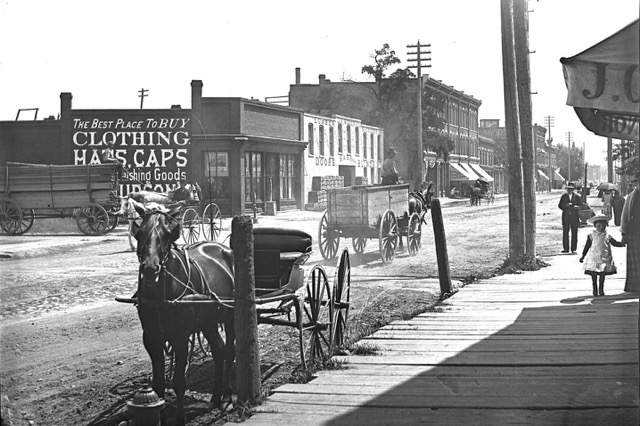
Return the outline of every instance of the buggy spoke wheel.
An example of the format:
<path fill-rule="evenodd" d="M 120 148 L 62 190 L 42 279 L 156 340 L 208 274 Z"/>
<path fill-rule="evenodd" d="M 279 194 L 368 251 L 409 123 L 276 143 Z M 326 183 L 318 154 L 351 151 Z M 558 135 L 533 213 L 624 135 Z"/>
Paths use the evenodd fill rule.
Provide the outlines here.
<path fill-rule="evenodd" d="M 76 222 L 78 229 L 86 235 L 102 235 L 106 233 L 109 225 L 109 216 L 106 210 L 101 206 L 97 204 L 91 204 L 88 206 L 77 210 L 76 217 Z"/>
<path fill-rule="evenodd" d="M 22 219 L 15 230 L 15 235 L 20 235 L 25 233 L 29 231 L 33 225 L 35 218 L 35 211 L 32 209 L 22 211 Z"/>
<path fill-rule="evenodd" d="M 328 211 L 325 211 L 320 221 L 318 233 L 318 242 L 321 254 L 325 260 L 333 259 L 337 254 L 339 245 L 340 235 L 339 231 L 329 225 Z"/>
<path fill-rule="evenodd" d="M 200 229 L 201 225 L 199 219 L 197 211 L 193 208 L 187 208 L 183 214 L 181 220 L 181 234 L 185 243 L 185 244 L 189 245 L 197 242 L 200 236 Z"/>
<path fill-rule="evenodd" d="M 366 249 L 367 239 L 364 237 L 353 237 L 352 240 L 353 247 L 355 252 L 359 254 L 360 254 L 364 253 L 365 247 Z"/>
<path fill-rule="evenodd" d="M 379 249 L 383 263 L 388 264 L 392 262 L 395 257 L 395 254 L 398 242 L 398 226 L 395 214 L 391 210 L 387 209 L 382 216 L 380 220 L 379 235 Z"/>
<path fill-rule="evenodd" d="M 307 344 L 305 350 L 306 358 L 312 358 L 320 361 L 332 355 L 331 350 L 331 329 L 333 315 L 332 304 L 330 300 L 330 291 L 329 284 L 325 270 L 320 266 L 316 265 L 312 270 L 306 284 L 306 292 L 303 309 L 303 328 Z"/>
<path fill-rule="evenodd" d="M 214 203 L 209 203 L 205 208 L 202 219 L 202 230 L 205 240 L 210 241 L 216 242 L 217 241 L 222 229 L 222 217 L 221 212 L 218 206 Z"/>
<path fill-rule="evenodd" d="M 6 198 L 0 198 L 0 228 L 3 234 L 4 233 L 16 235 L 19 229 L 23 219 L 23 213 L 18 203 L 13 200 Z"/>
<path fill-rule="evenodd" d="M 413 213 L 409 219 L 409 223 L 407 229 L 408 251 L 410 256 L 415 256 L 418 252 L 421 245 L 421 223 L 419 215 L 417 213 Z"/>
<path fill-rule="evenodd" d="M 344 249 L 340 257 L 335 273 L 333 282 L 332 303 L 333 318 L 332 325 L 332 344 L 334 348 L 344 346 L 348 325 L 349 304 L 350 296 L 350 263 L 348 250 Z"/>

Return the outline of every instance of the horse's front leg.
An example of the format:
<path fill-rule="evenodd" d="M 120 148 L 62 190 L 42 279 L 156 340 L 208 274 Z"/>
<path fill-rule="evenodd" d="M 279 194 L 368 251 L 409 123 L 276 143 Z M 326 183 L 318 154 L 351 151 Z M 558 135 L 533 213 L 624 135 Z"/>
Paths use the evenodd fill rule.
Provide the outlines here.
<path fill-rule="evenodd" d="M 129 243 L 131 251 L 135 251 L 136 249 L 135 245 L 133 243 L 134 238 L 132 232 L 133 224 L 134 220 L 132 219 L 128 219 L 129 223 L 128 229 L 128 233 Z"/>
<path fill-rule="evenodd" d="M 152 364 L 152 388 L 160 398 L 164 398 L 165 390 L 165 379 L 164 370 L 165 366 L 164 347 L 164 339 L 160 328 L 156 310 L 147 310 L 143 308 L 139 308 L 139 315 L 143 330 L 143 343 L 146 350 L 150 357 Z"/>
<path fill-rule="evenodd" d="M 184 397 L 186 390 L 185 374 L 187 361 L 188 349 L 188 342 L 189 336 L 186 334 L 179 334 L 176 339 L 172 339 L 171 343 L 174 349 L 175 361 L 175 367 L 173 379 L 173 387 L 176 393 L 177 404 L 176 425 L 181 426 L 185 425 Z"/>

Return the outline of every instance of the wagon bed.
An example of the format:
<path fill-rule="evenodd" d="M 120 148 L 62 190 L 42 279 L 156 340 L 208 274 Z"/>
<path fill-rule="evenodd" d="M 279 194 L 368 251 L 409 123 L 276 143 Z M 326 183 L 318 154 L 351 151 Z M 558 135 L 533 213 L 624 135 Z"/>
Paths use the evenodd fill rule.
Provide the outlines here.
<path fill-rule="evenodd" d="M 109 228 L 109 215 L 106 211 L 117 205 L 117 164 L 75 165 L 49 165 L 8 162 L 6 166 L 0 167 L 0 223 L 3 233 L 18 235 L 28 231 L 36 218 L 75 217 L 79 228 L 84 234 L 93 235 L 105 233 Z"/>

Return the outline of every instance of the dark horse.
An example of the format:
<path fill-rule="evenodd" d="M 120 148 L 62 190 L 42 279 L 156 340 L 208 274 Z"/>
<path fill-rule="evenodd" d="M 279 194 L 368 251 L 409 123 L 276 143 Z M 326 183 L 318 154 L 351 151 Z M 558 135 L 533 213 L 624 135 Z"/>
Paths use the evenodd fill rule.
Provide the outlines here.
<path fill-rule="evenodd" d="M 470 205 L 474 206 L 481 205 L 481 199 L 487 194 L 488 190 L 488 183 L 477 179 L 474 186 L 469 189 Z"/>
<path fill-rule="evenodd" d="M 176 217 L 178 210 L 170 211 L 157 204 L 154 209 L 136 207 L 143 220 L 133 223 L 133 233 L 138 243 L 137 253 L 140 264 L 137 290 L 138 312 L 143 330 L 143 343 L 152 361 L 153 379 L 153 389 L 162 398 L 165 392 L 165 342 L 169 342 L 175 353 L 174 387 L 177 397 L 177 424 L 184 424 L 185 369 L 187 361 L 189 338 L 192 333 L 201 331 L 210 343 L 215 364 L 214 385 L 211 401 L 211 408 L 228 408 L 231 403 L 230 371 L 235 357 L 235 336 L 233 310 L 221 303 L 200 301 L 204 299 L 232 299 L 234 289 L 233 252 L 222 244 L 206 242 L 178 249 L 174 245 L 180 234 L 180 225 Z M 219 323 L 225 324 L 226 345 L 220 335 L 218 328 Z M 199 301 L 190 304 L 178 301 Z"/>
<path fill-rule="evenodd" d="M 431 182 L 426 188 L 424 181 L 419 191 L 413 191 L 408 194 L 410 195 L 409 202 L 409 214 L 416 212 L 420 217 L 422 222 L 426 223 L 424 218 L 426 213 L 431 206 L 431 200 L 433 196 L 432 188 L 433 184 Z"/>

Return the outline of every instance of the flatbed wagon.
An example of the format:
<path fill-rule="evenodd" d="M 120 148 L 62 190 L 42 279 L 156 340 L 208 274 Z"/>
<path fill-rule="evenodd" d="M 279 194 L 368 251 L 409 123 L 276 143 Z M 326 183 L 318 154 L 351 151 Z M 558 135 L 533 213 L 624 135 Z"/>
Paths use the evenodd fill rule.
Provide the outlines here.
<path fill-rule="evenodd" d="M 21 235 L 29 230 L 36 219 L 74 217 L 79 230 L 87 235 L 102 235 L 113 229 L 117 224 L 117 218 L 107 213 L 119 207 L 117 192 L 118 185 L 117 164 L 63 165 L 46 165 L 8 162 L 6 166 L 0 167 L 0 232 L 11 235 Z"/>
<path fill-rule="evenodd" d="M 379 239 L 379 251 L 383 262 L 387 264 L 393 261 L 400 237 L 406 236 L 409 254 L 413 256 L 417 253 L 421 243 L 421 226 L 422 218 L 417 212 L 409 213 L 409 183 L 399 185 L 390 185 L 354 186 L 329 190 L 327 194 L 327 208 L 320 221 L 318 232 L 319 246 L 323 258 L 332 260 L 337 254 L 341 237 L 352 239 L 354 251 L 359 254 L 363 254 L 368 239 Z"/>

